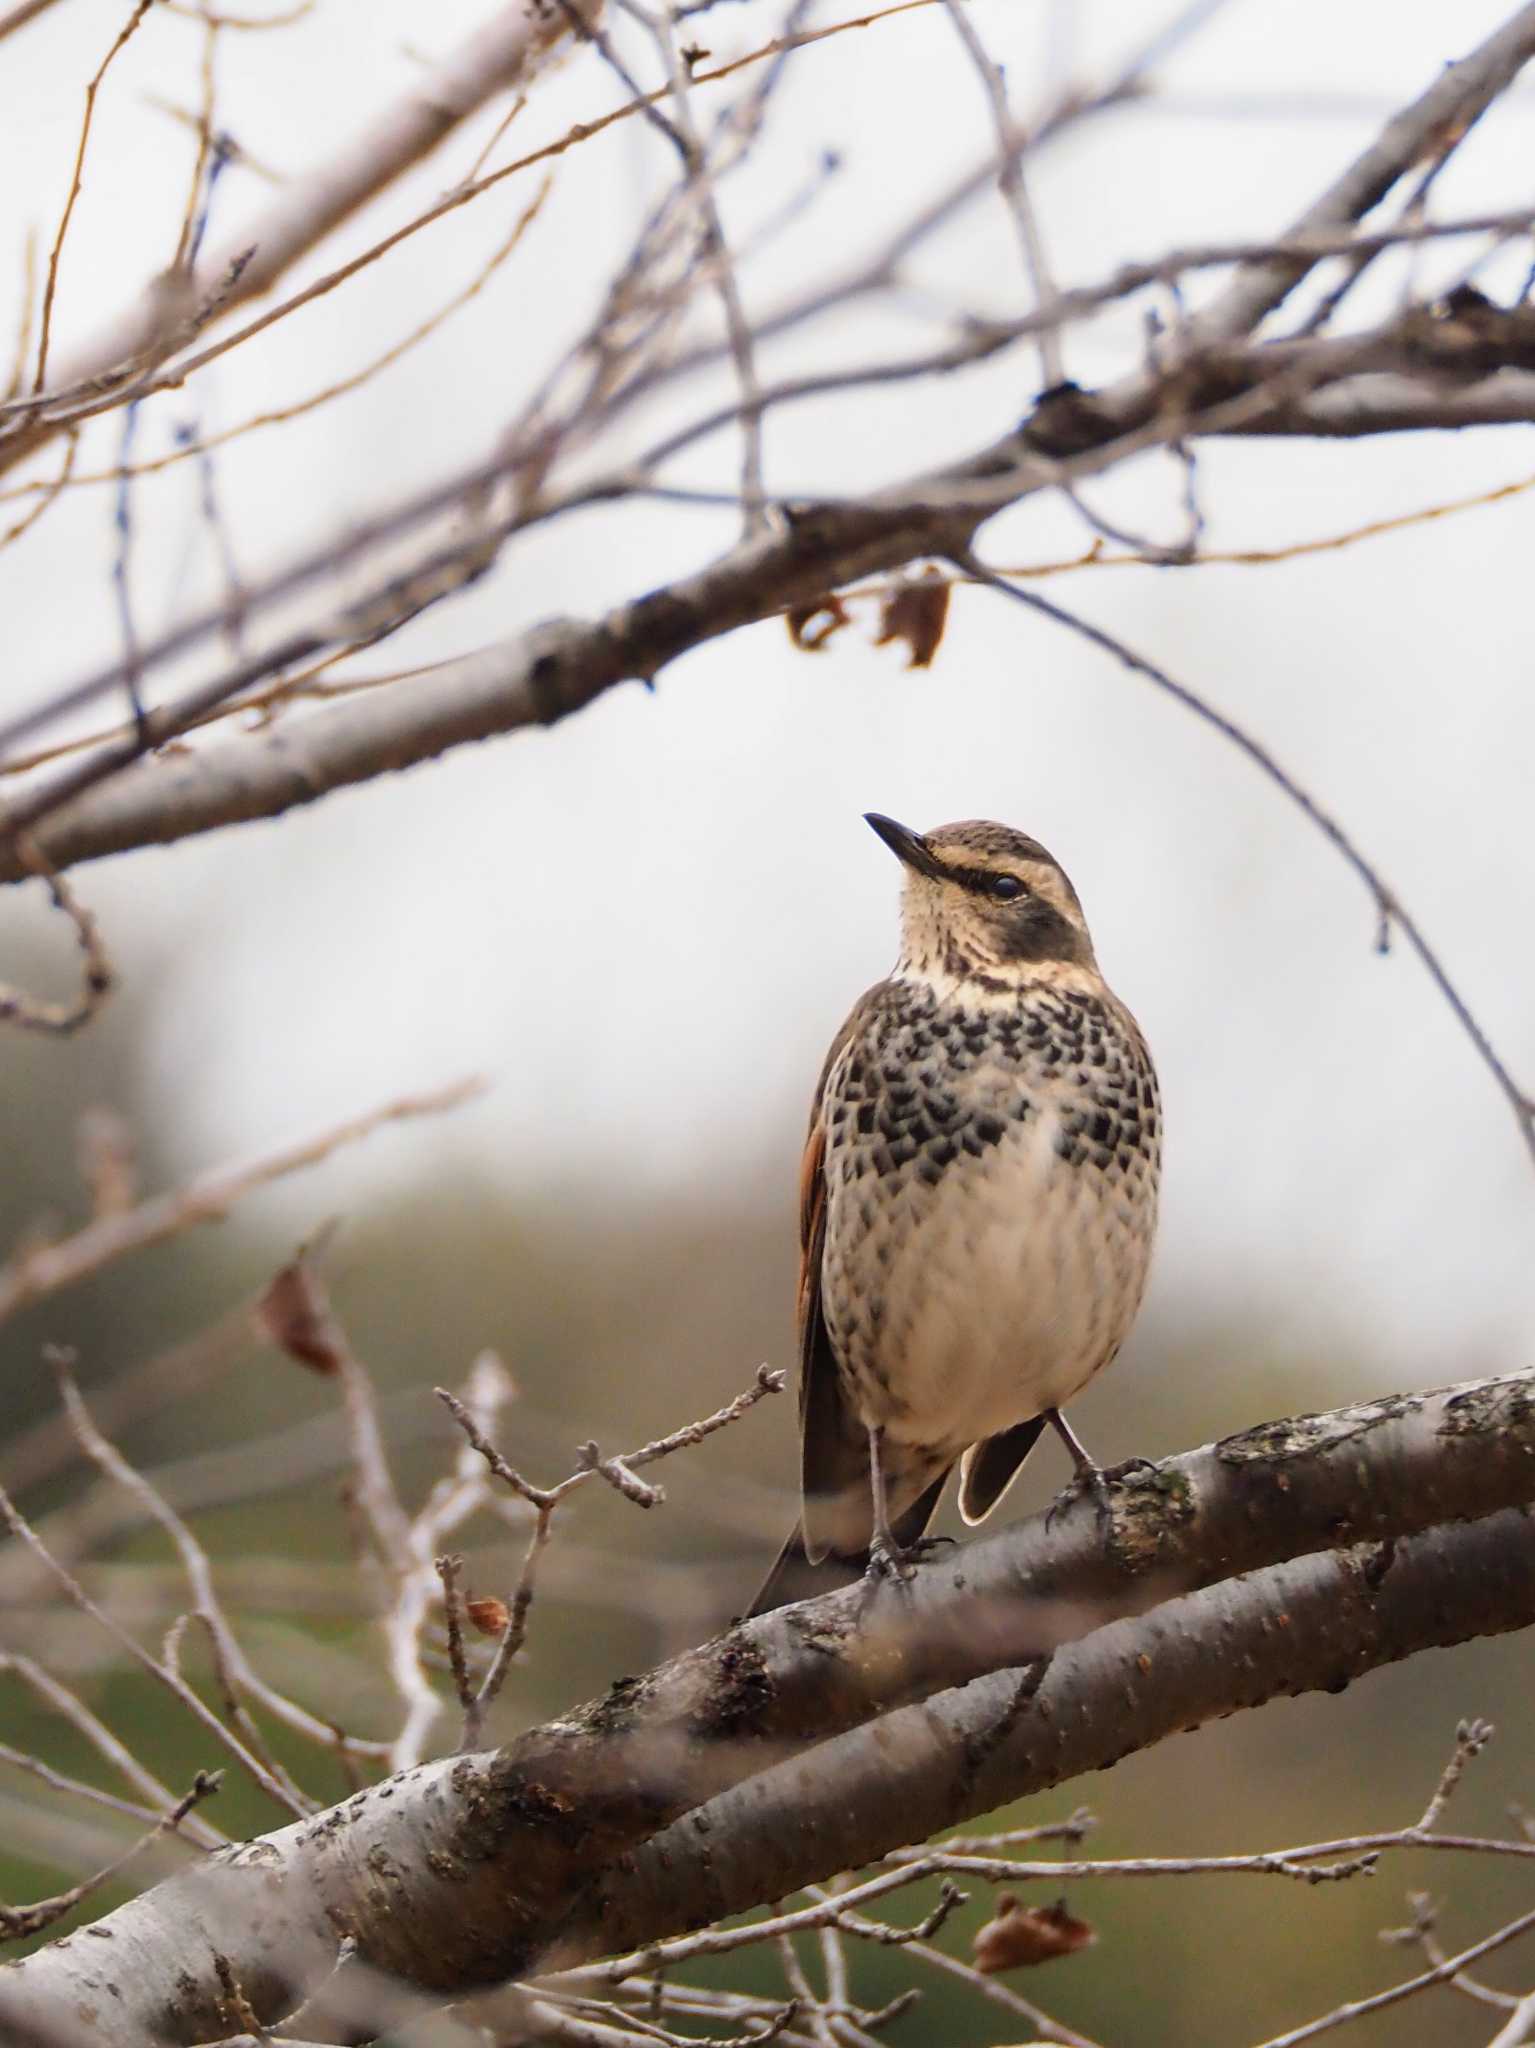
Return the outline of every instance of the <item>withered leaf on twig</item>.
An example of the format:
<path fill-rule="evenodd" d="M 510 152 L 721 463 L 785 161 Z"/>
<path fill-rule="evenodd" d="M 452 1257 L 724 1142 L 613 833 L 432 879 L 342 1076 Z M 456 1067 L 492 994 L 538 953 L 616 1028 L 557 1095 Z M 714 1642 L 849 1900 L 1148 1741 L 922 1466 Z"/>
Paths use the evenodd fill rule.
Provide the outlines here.
<path fill-rule="evenodd" d="M 898 582 L 889 589 L 882 601 L 876 647 L 901 640 L 909 650 L 908 668 L 929 668 L 943 637 L 952 589 L 946 577 L 937 568 L 929 568 L 920 579 Z"/>
<path fill-rule="evenodd" d="M 254 1319 L 261 1332 L 293 1359 L 318 1373 L 329 1377 L 340 1370 L 342 1347 L 326 1293 L 313 1258 L 317 1245 L 313 1240 L 276 1274 L 255 1306 Z"/>
<path fill-rule="evenodd" d="M 1062 1902 L 1040 1907 L 1024 1907 L 1012 1893 L 998 1893 L 995 1917 L 975 1934 L 973 1946 L 975 1968 L 988 1975 L 1016 1968 L 1034 1966 L 1092 1945 L 1097 1939 L 1094 1928 L 1071 1914 Z"/>
<path fill-rule="evenodd" d="M 793 644 L 803 651 L 819 652 L 833 635 L 851 623 L 851 619 L 842 602 L 835 594 L 828 593 L 811 602 L 789 608 L 786 614 L 786 625 Z"/>
<path fill-rule="evenodd" d="M 484 1636 L 498 1637 L 505 1633 L 510 1619 L 510 1612 L 505 1602 L 495 1596 L 472 1597 L 465 1601 L 465 1612 L 472 1626 Z"/>

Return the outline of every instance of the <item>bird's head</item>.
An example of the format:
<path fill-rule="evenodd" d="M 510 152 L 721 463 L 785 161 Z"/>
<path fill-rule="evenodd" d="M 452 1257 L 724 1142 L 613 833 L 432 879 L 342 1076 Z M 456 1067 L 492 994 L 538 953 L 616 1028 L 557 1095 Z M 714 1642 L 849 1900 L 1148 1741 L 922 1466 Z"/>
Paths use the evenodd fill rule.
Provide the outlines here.
<path fill-rule="evenodd" d="M 1069 879 L 1051 854 L 1034 839 L 1005 825 L 984 821 L 962 821 L 920 834 L 879 813 L 868 813 L 867 822 L 906 867 L 902 912 L 902 968 L 926 978 L 1011 986 L 1072 968 L 1096 972 L 1093 948 L 1079 900 Z"/>

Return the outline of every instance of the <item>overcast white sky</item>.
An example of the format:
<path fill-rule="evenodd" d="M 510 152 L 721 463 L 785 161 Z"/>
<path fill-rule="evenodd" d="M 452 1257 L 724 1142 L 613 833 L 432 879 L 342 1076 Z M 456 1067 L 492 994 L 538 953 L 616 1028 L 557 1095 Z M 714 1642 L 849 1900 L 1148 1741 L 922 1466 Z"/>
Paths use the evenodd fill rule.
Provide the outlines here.
<path fill-rule="evenodd" d="M 897 873 L 858 815 L 875 807 L 919 825 L 989 814 L 1040 836 L 1075 877 L 1110 978 L 1143 1020 L 1164 1076 L 1169 1140 L 1159 1300 L 1251 1301 L 1268 1326 L 1370 1333 L 1389 1377 L 1430 1380 L 1527 1360 L 1535 1323 L 1535 1170 L 1472 1048 L 1403 947 L 1377 958 L 1371 905 L 1323 839 L 1220 739 L 1085 645 L 988 593 L 962 592 L 937 667 L 915 676 L 856 631 L 811 660 L 770 623 L 679 662 L 652 696 L 628 685 L 551 733 L 519 735 L 268 825 L 98 867 L 80 877 L 129 978 L 177 950 L 160 1051 L 193 1162 L 257 1147 L 395 1092 L 478 1069 L 495 1090 L 447 1130 L 341 1162 L 292 1201 L 363 1207 L 382 1177 L 488 1158 L 518 1188 L 600 1181 L 608 1196 L 788 1182 L 820 1053 L 850 1002 L 893 957 Z M 1342 820 L 1420 919 L 1505 1057 L 1535 1086 L 1535 866 L 1530 853 L 1535 724 L 1527 638 L 1535 498 L 1282 566 L 1082 573 L 1049 586 L 1246 724 Z M 1496 4 L 1362 6 L 1233 4 L 1166 69 L 1167 110 L 1105 119 L 1038 168 L 1033 190 L 1063 283 L 1172 245 L 1278 230 L 1402 100 L 1503 16 Z M 535 372 L 579 329 L 660 159 L 633 123 L 565 161 L 545 211 L 513 265 L 429 345 L 340 405 L 227 450 L 218 475 L 238 556 L 252 573 L 486 447 Z M 740 231 L 769 216 L 835 147 L 845 166 L 747 279 L 760 304 L 852 254 L 985 145 L 983 100 L 938 9 L 827 42 L 798 59 L 758 169 L 727 193 Z M 1360 446 L 1206 446 L 1198 468 L 1210 547 L 1279 546 L 1535 473 L 1530 435 L 1511 429 Z M 300 27 L 222 44 L 220 117 L 256 160 L 291 175 L 474 23 L 481 7 L 325 0 Z M 62 344 L 129 298 L 169 249 L 190 140 L 152 101 L 194 102 L 197 28 L 156 13 L 111 75 L 58 294 Z M 159 453 L 181 421 L 226 422 L 303 394 L 395 339 L 471 277 L 533 189 L 517 180 L 144 414 L 135 453 Z M 707 558 L 729 533 L 700 513 L 649 506 L 549 526 L 464 600 L 428 616 L 371 667 L 448 656 L 552 612 L 587 613 Z M 1019 354 L 965 385 L 821 402 L 778 416 L 766 436 L 770 491 L 855 490 L 999 433 L 1038 388 L 1037 364 Z M 68 0 L 0 49 L 0 333 L 11 332 L 26 227 L 50 240 L 77 130 L 80 89 L 127 10 L 115 0 Z M 0 559 L 6 702 L 24 702 L 115 653 L 110 492 L 82 491 Z M 910 296 L 786 344 L 770 369 L 889 351 L 935 334 L 934 306 L 1026 304 L 1006 215 L 988 198 L 916 270 Z M 1096 77 L 1156 14 L 1142 5 L 975 0 L 975 12 L 1025 109 L 1063 61 Z M 135 500 L 135 580 L 146 630 L 216 586 L 187 470 Z M 1529 204 L 1528 97 L 1503 110 L 1438 190 L 1442 211 Z M 316 274 L 460 177 L 492 125 L 484 119 L 304 269 Z M 610 82 L 582 55 L 542 86 L 503 149 L 528 147 L 611 100 Z M 1084 531 L 1068 508 L 1033 501 L 986 533 L 992 560 L 1024 564 L 1078 551 Z M 1181 474 L 1154 461 L 1092 495 L 1118 518 L 1176 536 Z M 767 11 L 756 2 L 703 17 L 700 37 L 721 57 L 757 43 Z M 1122 365 L 1111 326 L 1068 348 L 1070 371 L 1088 385 Z M 220 235 L 263 200 L 259 180 L 232 171 L 218 193 Z M 716 483 L 735 461 L 721 439 L 686 470 Z M 115 422 L 82 449 L 90 468 L 114 457 Z M 4 900 L 0 936 L 34 911 Z"/>

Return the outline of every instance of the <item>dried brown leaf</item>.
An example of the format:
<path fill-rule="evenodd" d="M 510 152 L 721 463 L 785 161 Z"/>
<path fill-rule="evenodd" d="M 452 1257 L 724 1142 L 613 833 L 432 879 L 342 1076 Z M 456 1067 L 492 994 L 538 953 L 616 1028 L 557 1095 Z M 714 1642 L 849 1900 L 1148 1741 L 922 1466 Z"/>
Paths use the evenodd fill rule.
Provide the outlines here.
<path fill-rule="evenodd" d="M 975 1968 L 987 1975 L 1037 1965 L 1092 1945 L 1097 1939 L 1095 1930 L 1086 1922 L 1073 1916 L 1062 1902 L 1040 1907 L 1024 1907 L 1013 1894 L 998 1893 L 996 1916 L 975 1934 L 973 1946 Z"/>
<path fill-rule="evenodd" d="M 951 585 L 941 571 L 930 567 L 921 578 L 901 581 L 891 586 L 882 600 L 876 646 L 902 641 L 909 650 L 908 668 L 929 668 L 943 637 L 950 603 Z"/>
<path fill-rule="evenodd" d="M 464 1604 L 465 1612 L 472 1626 L 484 1636 L 498 1637 L 504 1634 L 511 1618 L 506 1602 L 494 1596 L 467 1598 Z"/>
<path fill-rule="evenodd" d="M 809 603 L 789 608 L 786 614 L 786 624 L 791 640 L 801 651 L 819 652 L 834 634 L 853 622 L 842 602 L 835 594 L 828 593 Z"/>
<path fill-rule="evenodd" d="M 343 1345 L 330 1308 L 327 1295 L 312 1256 L 312 1247 L 305 1247 L 277 1273 L 255 1306 L 254 1319 L 262 1333 L 292 1358 L 320 1375 L 333 1376 L 340 1370 Z"/>

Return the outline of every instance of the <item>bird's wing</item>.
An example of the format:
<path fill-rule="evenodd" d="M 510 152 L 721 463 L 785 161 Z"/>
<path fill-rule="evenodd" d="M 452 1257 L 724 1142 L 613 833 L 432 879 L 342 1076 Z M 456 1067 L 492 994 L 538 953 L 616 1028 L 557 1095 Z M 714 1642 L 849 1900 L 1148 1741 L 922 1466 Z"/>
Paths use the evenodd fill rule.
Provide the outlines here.
<path fill-rule="evenodd" d="M 831 1070 L 852 1023 L 852 1018 L 831 1049 L 817 1092 L 801 1167 L 799 1203 L 801 1256 L 798 1302 L 800 1377 L 801 1472 L 805 1550 L 812 1562 L 820 1562 L 830 1551 L 850 1548 L 846 1525 L 849 1514 L 868 1522 L 871 1510 L 867 1433 L 847 1407 L 836 1357 L 823 1313 L 822 1273 L 827 1211 L 826 1150 L 827 1146 L 826 1095 Z"/>

